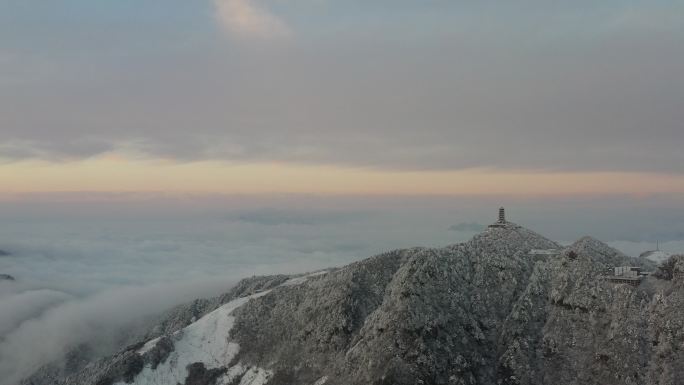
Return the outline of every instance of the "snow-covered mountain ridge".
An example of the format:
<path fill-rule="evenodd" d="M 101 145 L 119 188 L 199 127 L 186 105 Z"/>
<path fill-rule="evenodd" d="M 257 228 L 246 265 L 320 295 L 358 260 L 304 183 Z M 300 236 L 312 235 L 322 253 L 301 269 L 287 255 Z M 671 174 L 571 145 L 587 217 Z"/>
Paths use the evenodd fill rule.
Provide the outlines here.
<path fill-rule="evenodd" d="M 54 380 L 50 383 L 82 385 L 159 384 L 177 385 L 247 384 L 407 384 L 680 384 L 684 374 L 684 274 L 684 259 L 675 265 L 674 279 L 668 281 L 650 277 L 638 287 L 608 282 L 601 277 L 609 267 L 650 263 L 631 258 L 588 236 L 565 248 L 523 227 L 508 222 L 505 226 L 489 228 L 467 242 L 439 249 L 421 248 L 391 251 L 344 267 L 297 277 L 278 276 L 249 278 L 218 299 L 196 301 L 169 314 L 138 343 L 109 358 L 94 363 Z M 46 384 L 44 377 L 37 376 L 24 383 Z"/>

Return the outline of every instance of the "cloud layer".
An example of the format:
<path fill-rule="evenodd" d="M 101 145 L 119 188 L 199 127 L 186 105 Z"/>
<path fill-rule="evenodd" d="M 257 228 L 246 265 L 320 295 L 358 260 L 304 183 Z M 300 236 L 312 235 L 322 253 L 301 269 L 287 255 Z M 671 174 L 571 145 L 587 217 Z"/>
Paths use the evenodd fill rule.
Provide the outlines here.
<path fill-rule="evenodd" d="M 0 303 L 3 316 L 17 308 L 29 308 L 33 306 L 34 311 L 42 309 L 41 313 L 32 317 L 26 317 L 19 325 L 3 335 L 0 341 L 0 384 L 11 385 L 32 373 L 39 367 L 59 359 L 70 350 L 84 343 L 92 344 L 96 349 L 96 354 L 111 354 L 113 349 L 119 348 L 114 342 L 123 329 L 128 328 L 175 305 L 189 301 L 195 298 L 214 295 L 230 287 L 230 279 L 216 280 L 210 281 L 186 281 L 173 284 L 156 284 L 139 287 L 133 286 L 117 288 L 80 299 L 64 299 L 60 303 L 42 307 L 38 304 L 24 301 L 13 306 L 8 303 Z M 42 297 L 45 301 L 56 294 L 28 291 L 11 299 L 18 302 L 29 296 Z"/>
<path fill-rule="evenodd" d="M 230 34 L 240 38 L 281 38 L 291 35 L 291 30 L 282 20 L 270 12 L 264 7 L 259 5 L 253 0 L 214 0 L 218 20 L 221 24 Z"/>
<path fill-rule="evenodd" d="M 513 6 L 502 1 L 490 6 L 458 2 L 400 2 L 390 5 L 364 2 L 264 2 L 253 0 L 216 0 L 211 10 L 233 40 L 213 31 L 215 22 L 185 11 L 183 23 L 166 24 L 150 16 L 134 25 L 117 25 L 120 35 L 103 37 L 93 25 L 68 24 L 55 12 L 54 47 L 31 37 L 32 20 L 4 16 L 3 24 L 17 30 L 10 36 L 26 36 L 0 48 L 13 54 L 0 70 L 13 79 L 0 90 L 0 157 L 11 160 L 31 158 L 72 161 L 110 152 L 183 161 L 217 159 L 244 162 L 279 162 L 368 166 L 387 169 L 459 169 L 473 167 L 516 169 L 655 171 L 681 173 L 684 111 L 680 108 L 684 83 L 680 73 L 684 63 L 682 20 L 666 16 L 682 13 L 679 5 L 657 4 L 632 7 L 611 2 L 564 5 L 531 1 Z M 285 45 L 272 42 L 295 28 L 298 34 Z M 140 13 L 153 15 L 157 8 Z"/>

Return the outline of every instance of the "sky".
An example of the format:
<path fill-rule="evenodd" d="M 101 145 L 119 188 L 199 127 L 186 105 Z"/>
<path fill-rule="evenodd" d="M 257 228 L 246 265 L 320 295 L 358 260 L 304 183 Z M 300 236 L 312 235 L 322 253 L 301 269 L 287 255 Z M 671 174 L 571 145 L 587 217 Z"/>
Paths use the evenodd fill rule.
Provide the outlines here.
<path fill-rule="evenodd" d="M 680 148 L 684 140 L 684 79 L 679 72 L 684 66 L 684 5 L 677 1 L 575 1 L 378 1 L 294 0 L 120 1 L 116 2 L 1 0 L 0 5 L 0 169 L 2 192 L 48 192 L 52 191 L 367 194 L 527 194 L 684 193 L 684 156 Z"/>
<path fill-rule="evenodd" d="M 429 0 L 173 0 L 63 1 L 0 0 L 0 251 L 0 274 L 11 274 L 17 281 L 0 283 L 0 385 L 9 384 L 85 341 L 112 353 L 114 336 L 144 318 L 194 298 L 221 294 L 242 277 L 259 274 L 296 273 L 349 263 L 386 250 L 416 246 L 442 246 L 466 240 L 497 217 L 498 206 L 506 206 L 509 219 L 564 244 L 590 234 L 633 256 L 657 246 L 670 253 L 684 253 L 684 5 L 681 1 Z"/>

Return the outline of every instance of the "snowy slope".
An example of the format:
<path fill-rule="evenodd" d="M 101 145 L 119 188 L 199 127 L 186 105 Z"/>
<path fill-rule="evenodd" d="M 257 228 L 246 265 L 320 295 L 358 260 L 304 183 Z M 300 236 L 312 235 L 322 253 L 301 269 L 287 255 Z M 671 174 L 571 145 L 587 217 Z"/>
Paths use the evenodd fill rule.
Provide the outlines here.
<path fill-rule="evenodd" d="M 273 373 L 261 368 L 255 367 L 246 367 L 239 363 L 230 366 L 240 349 L 237 343 L 230 341 L 230 333 L 236 319 L 232 315 L 233 311 L 253 299 L 267 295 L 273 290 L 266 290 L 255 294 L 236 299 L 225 304 L 170 336 L 173 346 L 173 350 L 163 362 L 154 367 L 149 363 L 139 372 L 132 383 L 136 385 L 151 385 L 184 384 L 189 375 L 189 366 L 196 363 L 202 363 L 204 370 L 221 369 L 223 373 L 217 379 L 217 384 L 232 384 L 236 377 L 240 376 L 240 385 L 261 385 L 267 382 Z M 327 271 L 323 271 L 291 279 L 280 286 L 292 286 L 304 283 L 310 277 L 325 274 Z M 136 353 L 142 356 L 150 353 L 162 339 L 156 338 L 146 342 Z M 126 385 L 125 381 L 120 381 L 115 385 Z"/>

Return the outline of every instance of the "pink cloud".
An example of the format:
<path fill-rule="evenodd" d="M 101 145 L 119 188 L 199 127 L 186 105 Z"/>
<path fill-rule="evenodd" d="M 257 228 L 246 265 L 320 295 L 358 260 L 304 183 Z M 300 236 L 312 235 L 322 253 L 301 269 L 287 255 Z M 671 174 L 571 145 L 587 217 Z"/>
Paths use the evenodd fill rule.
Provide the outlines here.
<path fill-rule="evenodd" d="M 280 38 L 290 36 L 292 32 L 285 22 L 265 8 L 258 5 L 252 0 L 214 0 L 217 18 L 223 27 L 233 36 L 244 38 Z"/>

